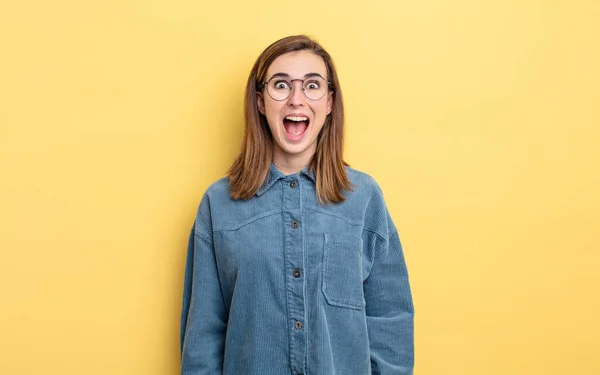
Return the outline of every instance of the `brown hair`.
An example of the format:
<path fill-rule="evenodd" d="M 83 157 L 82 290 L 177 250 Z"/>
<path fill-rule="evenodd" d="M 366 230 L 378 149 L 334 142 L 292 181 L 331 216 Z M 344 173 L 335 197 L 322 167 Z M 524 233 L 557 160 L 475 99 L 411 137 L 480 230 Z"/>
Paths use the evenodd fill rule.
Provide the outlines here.
<path fill-rule="evenodd" d="M 318 137 L 316 151 L 310 162 L 309 168 L 315 175 L 317 198 L 321 204 L 344 202 L 343 190 L 351 190 L 352 186 L 344 168 L 349 165 L 343 160 L 343 135 L 344 115 L 342 95 L 338 78 L 332 58 L 324 48 L 314 40 L 304 35 L 297 35 L 281 39 L 268 46 L 257 59 L 249 75 L 245 92 L 245 134 L 240 152 L 228 171 L 230 187 L 230 196 L 234 199 L 249 199 L 258 191 L 268 176 L 273 152 L 273 139 L 265 116 L 259 112 L 257 94 L 263 89 L 262 85 L 269 66 L 276 58 L 286 53 L 298 51 L 309 51 L 324 59 L 327 70 L 327 78 L 331 83 L 330 88 L 333 100 L 331 113 L 327 117 Z"/>

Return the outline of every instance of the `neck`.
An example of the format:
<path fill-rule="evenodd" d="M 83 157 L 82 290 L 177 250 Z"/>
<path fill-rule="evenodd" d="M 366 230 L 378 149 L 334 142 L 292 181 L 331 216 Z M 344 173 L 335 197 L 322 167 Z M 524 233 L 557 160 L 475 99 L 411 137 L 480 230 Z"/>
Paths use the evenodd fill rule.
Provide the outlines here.
<path fill-rule="evenodd" d="M 309 166 L 310 161 L 314 153 L 315 152 L 296 155 L 292 155 L 286 154 L 276 148 L 273 155 L 273 163 L 277 168 L 281 172 L 286 175 L 294 174 L 299 172 L 305 168 Z"/>

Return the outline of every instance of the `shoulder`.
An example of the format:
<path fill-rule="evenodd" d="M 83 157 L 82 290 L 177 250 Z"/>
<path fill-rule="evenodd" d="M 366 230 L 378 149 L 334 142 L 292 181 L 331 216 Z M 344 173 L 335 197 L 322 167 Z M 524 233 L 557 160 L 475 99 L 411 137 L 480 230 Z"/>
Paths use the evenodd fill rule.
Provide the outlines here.
<path fill-rule="evenodd" d="M 365 229 L 376 233 L 383 237 L 387 237 L 389 229 L 394 227 L 389 214 L 382 189 L 376 180 L 370 175 L 364 172 L 348 167 L 347 168 L 347 174 L 353 186 L 353 191 L 346 196 L 349 203 L 354 202 L 360 202 L 363 209 L 363 220 Z"/>
<path fill-rule="evenodd" d="M 229 177 L 222 177 L 211 184 L 206 190 L 204 194 L 204 198 L 207 198 L 211 200 L 217 200 L 229 197 Z"/>
<path fill-rule="evenodd" d="M 212 226 L 212 212 L 222 206 L 226 201 L 230 200 L 229 195 L 229 181 L 228 177 L 223 177 L 214 182 L 204 191 L 196 213 L 196 230 L 205 232 L 209 231 Z"/>
<path fill-rule="evenodd" d="M 358 194 L 362 198 L 368 198 L 369 200 L 373 198 L 378 199 L 383 199 L 383 192 L 380 186 L 376 180 L 370 175 L 364 172 L 350 167 L 346 167 L 346 171 L 349 178 L 353 186 L 352 194 Z"/>
<path fill-rule="evenodd" d="M 225 201 L 229 200 L 229 181 L 228 177 L 224 177 L 215 181 L 208 186 L 202 195 L 199 206 L 199 211 L 203 211 L 205 212 L 209 211 L 211 206 L 217 206 L 221 204 Z"/>

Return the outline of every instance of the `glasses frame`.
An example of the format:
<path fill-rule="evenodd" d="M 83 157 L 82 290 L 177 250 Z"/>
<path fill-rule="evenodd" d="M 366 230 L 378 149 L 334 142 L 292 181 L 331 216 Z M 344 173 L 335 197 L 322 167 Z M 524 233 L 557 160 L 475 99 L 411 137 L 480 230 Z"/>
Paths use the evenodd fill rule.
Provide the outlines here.
<path fill-rule="evenodd" d="M 308 100 L 315 101 L 321 100 L 324 97 L 331 91 L 331 82 L 326 79 L 319 74 L 315 74 L 314 76 L 301 79 L 286 79 L 280 75 L 274 75 L 268 80 L 261 83 L 262 86 L 261 91 L 266 91 L 270 98 L 276 101 L 283 101 L 289 99 L 294 89 L 294 85 L 290 85 L 289 94 L 283 99 L 277 99 L 272 96 L 269 91 L 268 86 L 269 82 L 274 79 L 277 78 L 288 81 L 288 82 L 292 83 L 295 81 L 300 81 L 302 82 L 301 86 L 303 94 Z M 324 95 L 317 99 L 312 99 L 307 96 L 305 91 L 304 82 L 314 77 L 318 77 L 326 81 L 327 89 L 324 94 Z"/>

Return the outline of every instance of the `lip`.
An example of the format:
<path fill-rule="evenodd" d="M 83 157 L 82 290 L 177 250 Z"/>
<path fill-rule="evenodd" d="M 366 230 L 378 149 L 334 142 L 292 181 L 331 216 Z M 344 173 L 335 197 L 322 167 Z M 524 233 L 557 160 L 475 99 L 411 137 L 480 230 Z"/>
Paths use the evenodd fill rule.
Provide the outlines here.
<path fill-rule="evenodd" d="M 282 121 L 281 120 L 284 133 L 288 141 L 294 142 L 298 142 L 302 140 L 306 135 L 311 125 L 311 118 L 307 114 L 301 113 L 290 113 L 283 116 Z M 308 124 L 306 130 L 302 133 L 298 135 L 295 135 L 288 133 L 284 125 L 283 124 L 284 119 L 289 116 L 298 117 L 306 117 L 308 120 Z"/>

